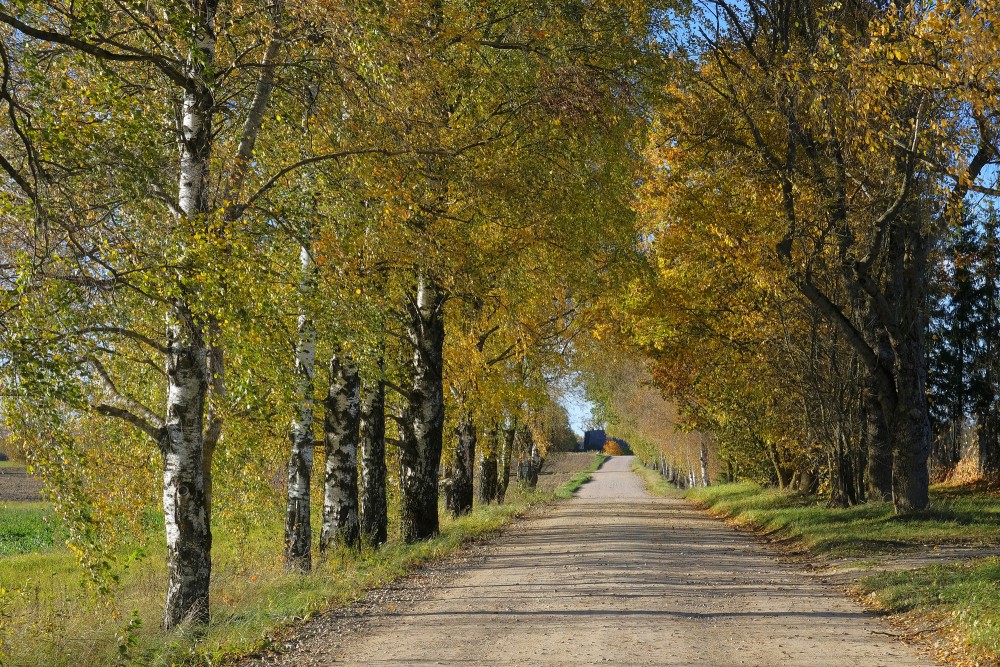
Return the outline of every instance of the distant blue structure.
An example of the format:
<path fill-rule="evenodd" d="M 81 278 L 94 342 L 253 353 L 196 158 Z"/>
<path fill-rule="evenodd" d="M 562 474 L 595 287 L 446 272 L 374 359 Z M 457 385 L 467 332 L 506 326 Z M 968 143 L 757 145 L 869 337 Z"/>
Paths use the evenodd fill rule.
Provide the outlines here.
<path fill-rule="evenodd" d="M 579 451 L 602 451 L 607 440 L 606 431 L 599 429 L 597 430 L 589 430 L 585 432 L 584 439 Z"/>

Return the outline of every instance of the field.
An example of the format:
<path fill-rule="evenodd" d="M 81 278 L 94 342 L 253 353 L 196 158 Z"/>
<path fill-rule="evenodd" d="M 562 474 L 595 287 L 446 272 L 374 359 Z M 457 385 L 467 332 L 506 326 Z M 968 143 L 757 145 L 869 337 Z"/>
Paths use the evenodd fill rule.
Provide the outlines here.
<path fill-rule="evenodd" d="M 0 503 L 0 557 L 24 554 L 49 550 L 57 543 L 58 519 L 49 504 L 37 502 L 35 503 Z"/>
<path fill-rule="evenodd" d="M 11 464 L 7 462 L 0 462 L 0 503 L 7 502 L 26 502 L 39 501 L 41 497 L 42 485 L 38 480 L 28 475 L 26 470 L 23 466 Z"/>

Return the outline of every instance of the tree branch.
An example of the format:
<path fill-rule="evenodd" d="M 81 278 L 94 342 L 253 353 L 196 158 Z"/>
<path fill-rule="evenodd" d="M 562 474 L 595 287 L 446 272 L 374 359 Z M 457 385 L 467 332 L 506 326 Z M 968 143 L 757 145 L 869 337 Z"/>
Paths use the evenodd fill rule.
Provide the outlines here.
<path fill-rule="evenodd" d="M 0 10 L 0 21 L 20 32 L 33 38 L 66 46 L 99 59 L 117 62 L 144 62 L 152 64 L 177 85 L 186 90 L 190 90 L 197 86 L 196 82 L 183 74 L 181 70 L 162 57 L 140 51 L 129 46 L 114 42 L 106 42 L 125 52 L 115 52 L 98 45 L 58 32 L 36 28 L 21 21 L 14 16 Z"/>
<path fill-rule="evenodd" d="M 406 390 L 392 382 L 386 379 L 383 382 L 387 388 L 391 389 L 398 394 L 407 400 L 411 400 L 412 396 L 411 392 Z"/>
<path fill-rule="evenodd" d="M 103 402 L 93 403 L 92 407 L 99 413 L 120 418 L 135 426 L 159 442 L 161 432 L 164 427 L 164 420 L 138 401 L 119 392 L 104 366 L 97 357 L 92 356 L 88 358 L 96 372 L 101 385 L 109 395 L 111 402 Z"/>

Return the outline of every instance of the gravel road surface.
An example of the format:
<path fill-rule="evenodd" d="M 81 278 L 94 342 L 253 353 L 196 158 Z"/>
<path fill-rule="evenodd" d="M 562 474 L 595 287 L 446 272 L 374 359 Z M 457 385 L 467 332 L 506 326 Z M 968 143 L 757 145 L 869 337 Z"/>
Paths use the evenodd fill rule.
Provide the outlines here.
<path fill-rule="evenodd" d="M 574 498 L 510 531 L 482 556 L 451 564 L 426 579 L 421 595 L 402 596 L 409 601 L 377 604 L 362 617 L 330 619 L 328 628 L 314 626 L 290 645 L 290 652 L 259 663 L 271 665 L 536 665 L 569 666 L 606 665 L 867 667 L 929 666 L 935 663 L 894 638 L 892 628 L 844 596 L 841 591 L 780 560 L 769 549 L 679 500 L 650 497 L 632 470 L 631 456 L 612 458 Z"/>

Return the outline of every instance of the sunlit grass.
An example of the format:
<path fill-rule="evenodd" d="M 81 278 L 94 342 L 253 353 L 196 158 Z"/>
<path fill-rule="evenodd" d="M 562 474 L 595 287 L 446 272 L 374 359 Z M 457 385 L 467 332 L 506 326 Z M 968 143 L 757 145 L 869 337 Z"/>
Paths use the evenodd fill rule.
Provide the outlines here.
<path fill-rule="evenodd" d="M 0 558 L 0 657 L 0 664 L 29 667 L 96 667 L 100 665 L 216 665 L 265 648 L 283 628 L 328 607 L 347 604 L 360 598 L 366 590 L 391 582 L 423 563 L 446 556 L 464 544 L 489 537 L 534 504 L 554 497 L 510 485 L 507 504 L 477 506 L 472 514 L 455 520 L 443 512 L 440 536 L 410 546 L 394 541 L 377 551 L 338 553 L 324 561 L 316 559 L 313 573 L 306 575 L 285 573 L 281 556 L 283 527 L 280 508 L 271 508 L 274 520 L 250 526 L 221 524 L 214 528 L 211 624 L 200 628 L 181 627 L 167 635 L 160 630 L 165 580 L 164 541 L 158 520 L 149 521 L 150 529 L 141 548 L 131 548 L 119 554 L 120 581 L 108 597 L 98 596 L 82 585 L 81 569 L 72 553 L 57 539 L 39 552 Z M 577 476 L 556 493 L 567 498 L 582 483 Z M 31 504 L 31 512 L 52 512 L 43 504 Z M 600 456 L 591 467 L 594 471 L 606 457 Z"/>
<path fill-rule="evenodd" d="M 611 457 L 604 454 L 595 454 L 594 459 L 589 467 L 585 470 L 578 473 L 558 489 L 555 492 L 555 498 L 567 499 L 573 496 L 579 488 L 592 479 L 592 474 L 595 472 Z"/>
<path fill-rule="evenodd" d="M 0 503 L 0 556 L 8 556 L 43 551 L 51 548 L 57 543 L 58 519 L 48 503 L 36 502 L 22 502 L 18 503 Z"/>
<path fill-rule="evenodd" d="M 683 492 L 666 480 L 658 471 L 648 468 L 643 465 L 637 459 L 633 465 L 633 470 L 643 481 L 646 487 L 647 491 L 656 496 L 665 497 L 683 497 Z"/>
<path fill-rule="evenodd" d="M 972 488 L 934 487 L 931 510 L 911 517 L 895 517 L 890 503 L 862 505 L 846 509 L 828 508 L 822 499 L 808 498 L 750 484 L 731 484 L 689 491 L 686 496 L 743 525 L 792 539 L 817 554 L 866 558 L 925 550 L 934 545 L 988 546 L 1000 543 L 1000 500 L 996 495 Z M 862 578 L 856 586 L 877 608 L 946 624 L 954 641 L 968 648 L 977 664 L 999 664 L 1000 652 L 1000 558 L 982 558 L 964 562 L 893 572 L 883 572 Z M 879 561 L 868 561 L 876 568 Z"/>
<path fill-rule="evenodd" d="M 737 523 L 797 540 L 814 552 L 839 556 L 860 556 L 897 553 L 935 544 L 983 545 L 996 543 L 1000 535 L 1000 497 L 950 488 L 933 489 L 931 510 L 907 517 L 896 516 L 890 503 L 870 503 L 847 508 L 829 508 L 825 499 L 762 488 L 753 484 L 726 484 L 689 490 L 688 498 L 732 519 Z"/>
<path fill-rule="evenodd" d="M 910 571 L 884 573 L 868 577 L 858 582 L 859 589 L 881 608 L 894 613 L 908 612 L 920 615 L 933 615 L 950 623 L 958 637 L 983 664 L 996 664 L 1000 654 L 1000 597 L 997 593 L 1000 582 L 1000 558 L 986 558 L 966 563 L 932 566 Z"/>

